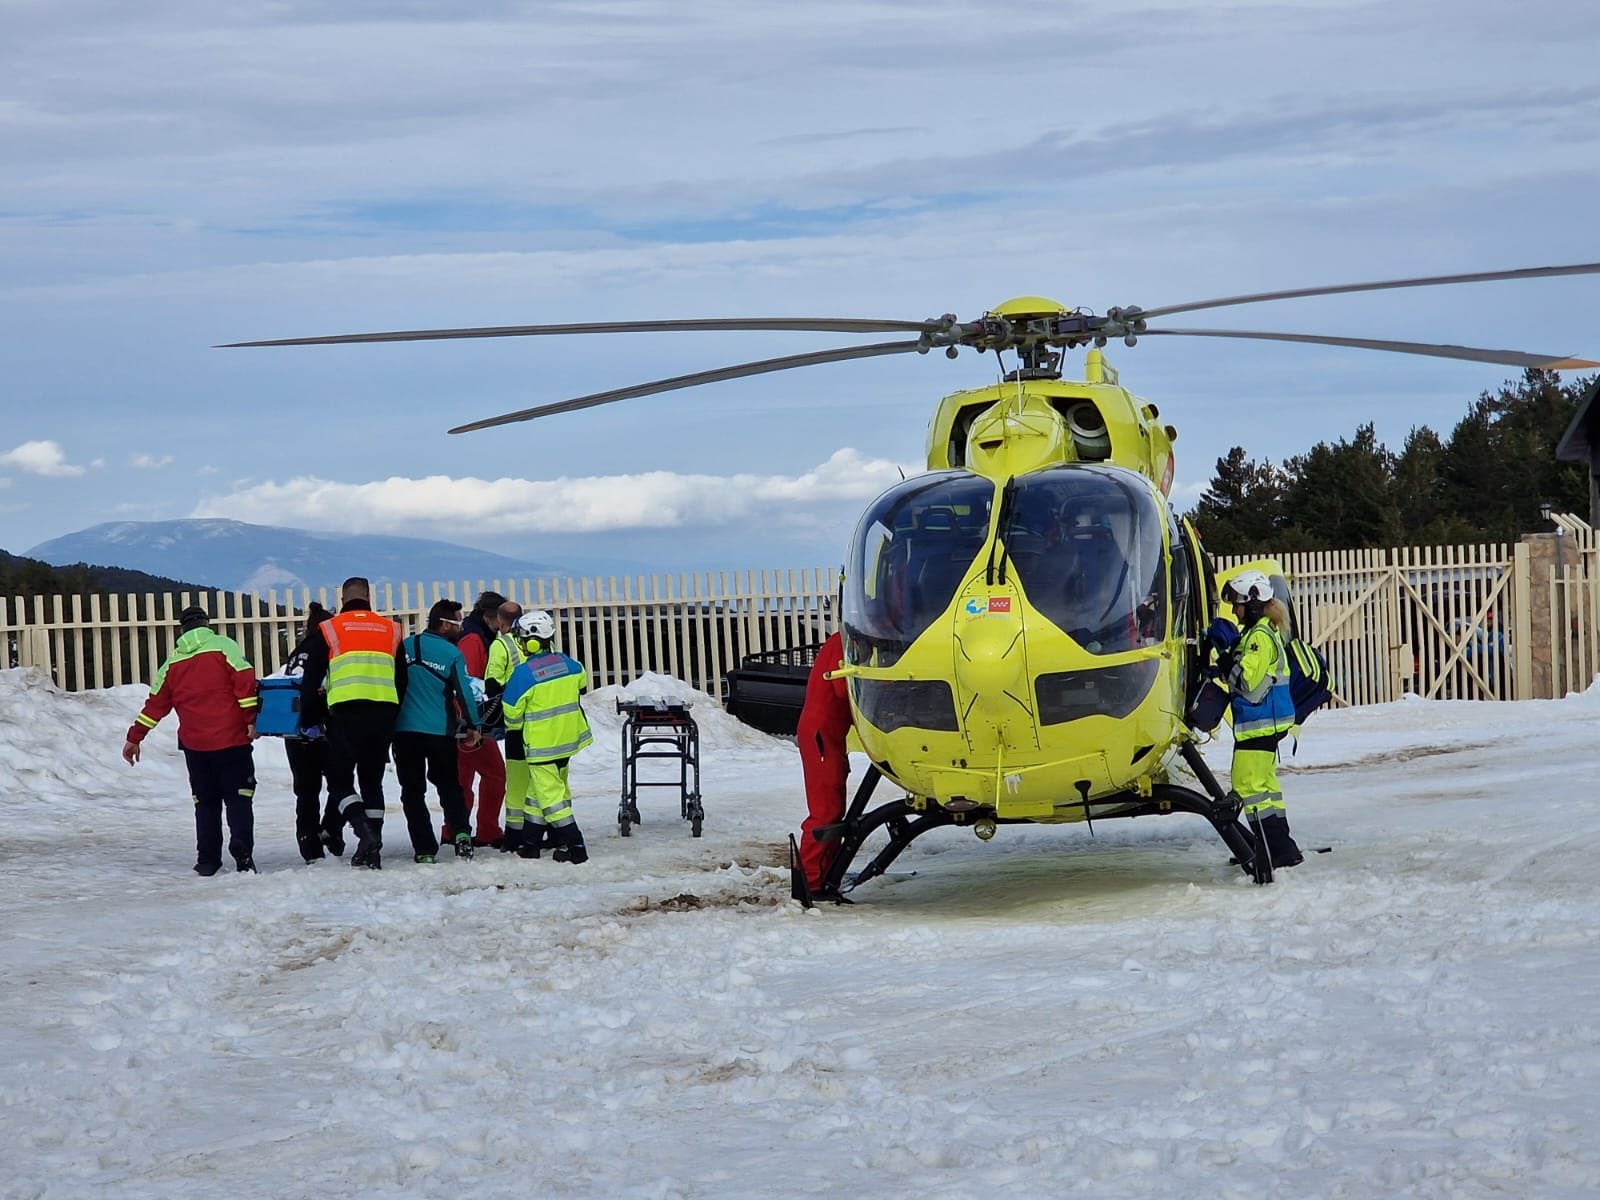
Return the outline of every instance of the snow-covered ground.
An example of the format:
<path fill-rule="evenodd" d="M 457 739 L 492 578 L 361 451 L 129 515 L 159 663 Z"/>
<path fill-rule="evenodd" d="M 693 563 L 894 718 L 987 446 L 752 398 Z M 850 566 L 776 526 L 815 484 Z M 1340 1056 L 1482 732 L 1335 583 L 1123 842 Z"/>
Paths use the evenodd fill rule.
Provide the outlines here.
<path fill-rule="evenodd" d="M 990 845 L 955 829 L 929 835 L 896 864 L 916 875 L 864 885 L 854 907 L 803 911 L 788 901 L 781 846 L 804 812 L 794 747 L 739 726 L 701 697 L 706 836 L 692 840 L 669 791 L 644 793 L 644 825 L 623 841 L 613 822 L 620 771 L 614 691 L 590 699 L 598 745 L 574 763 L 578 806 L 593 858 L 582 867 L 496 856 L 412 866 L 391 780 L 390 852 L 381 874 L 298 860 L 282 745 L 258 745 L 258 876 L 195 877 L 188 793 L 169 720 L 134 769 L 117 756 L 142 688 L 67 696 L 31 672 L 0 672 L 0 1041 L 0 1193 L 8 1197 L 919 1197 L 1583 1196 L 1600 1194 L 1600 912 L 1596 882 L 1600 689 L 1553 703 L 1412 702 L 1318 715 L 1283 778 L 1302 846 L 1332 846 L 1266 889 L 1249 884 L 1202 821 L 1182 815 L 1071 828 L 1005 827 Z M 654 677 L 629 690 L 686 694 L 683 685 Z"/>

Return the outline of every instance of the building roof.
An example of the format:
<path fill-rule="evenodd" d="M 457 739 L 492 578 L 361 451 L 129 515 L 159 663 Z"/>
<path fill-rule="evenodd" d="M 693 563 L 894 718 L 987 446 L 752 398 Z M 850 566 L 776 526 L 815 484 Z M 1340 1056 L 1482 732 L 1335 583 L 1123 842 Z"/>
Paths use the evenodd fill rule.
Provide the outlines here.
<path fill-rule="evenodd" d="M 1597 450 L 1600 446 L 1600 406 L 1595 403 L 1600 393 L 1600 377 L 1597 377 L 1581 398 L 1577 411 L 1557 446 L 1556 455 L 1558 461 L 1570 461 L 1588 463 L 1597 462 Z"/>

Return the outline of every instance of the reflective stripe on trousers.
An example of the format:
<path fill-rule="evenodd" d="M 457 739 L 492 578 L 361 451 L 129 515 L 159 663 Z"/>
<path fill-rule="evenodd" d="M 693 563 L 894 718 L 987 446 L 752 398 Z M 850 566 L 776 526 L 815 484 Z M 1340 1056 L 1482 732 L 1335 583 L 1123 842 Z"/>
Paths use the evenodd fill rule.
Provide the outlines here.
<path fill-rule="evenodd" d="M 1277 752 L 1271 739 L 1256 739 L 1274 748 L 1235 748 L 1230 776 L 1233 791 L 1243 800 L 1245 813 L 1250 814 L 1287 811 L 1277 776 Z"/>
<path fill-rule="evenodd" d="M 575 819 L 572 806 L 567 763 L 542 762 L 528 764 L 530 778 L 528 816 L 533 822 L 553 827 L 560 827 L 573 824 Z"/>

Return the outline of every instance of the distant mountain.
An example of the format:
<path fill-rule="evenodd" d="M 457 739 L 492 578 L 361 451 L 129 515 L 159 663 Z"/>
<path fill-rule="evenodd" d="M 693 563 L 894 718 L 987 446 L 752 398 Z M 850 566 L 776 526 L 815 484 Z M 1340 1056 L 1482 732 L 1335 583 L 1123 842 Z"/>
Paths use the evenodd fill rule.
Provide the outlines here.
<path fill-rule="evenodd" d="M 391 536 L 329 534 L 216 519 L 195 519 L 158 522 L 118 522 L 103 524 L 41 543 L 26 553 L 53 565 L 88 563 L 204 582 L 203 587 L 260 594 L 270 589 L 334 587 L 350 575 L 362 575 L 375 582 L 491 581 L 569 573 L 550 564 L 527 561 L 439 541 Z"/>

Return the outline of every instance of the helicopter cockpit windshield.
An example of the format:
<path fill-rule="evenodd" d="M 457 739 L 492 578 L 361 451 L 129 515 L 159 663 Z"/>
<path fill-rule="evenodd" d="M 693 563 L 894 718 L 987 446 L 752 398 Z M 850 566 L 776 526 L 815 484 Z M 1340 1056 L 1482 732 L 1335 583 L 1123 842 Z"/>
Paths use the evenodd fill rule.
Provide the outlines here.
<path fill-rule="evenodd" d="M 1118 469 L 1084 465 L 1066 465 L 1018 477 L 1002 537 L 1010 570 L 1014 571 L 1033 607 L 1092 654 L 1114 654 L 1158 644 L 1165 635 L 1167 584 L 1163 553 L 1163 519 L 1144 480 Z"/>
<path fill-rule="evenodd" d="M 890 667 L 949 605 L 987 541 L 995 486 L 992 481 L 965 471 L 944 471 L 913 477 L 880 496 L 859 520 L 845 572 L 843 615 L 850 661 Z"/>

